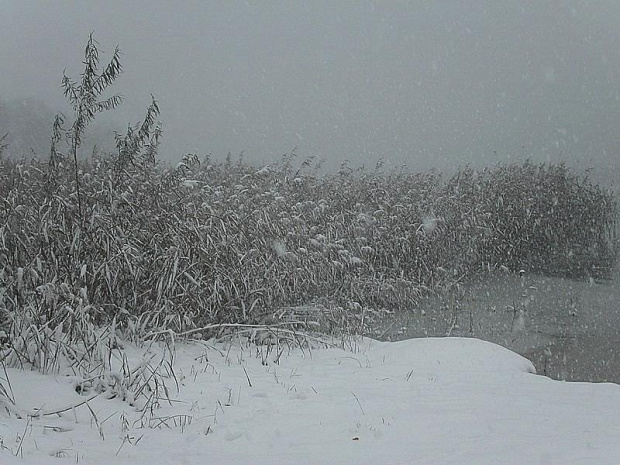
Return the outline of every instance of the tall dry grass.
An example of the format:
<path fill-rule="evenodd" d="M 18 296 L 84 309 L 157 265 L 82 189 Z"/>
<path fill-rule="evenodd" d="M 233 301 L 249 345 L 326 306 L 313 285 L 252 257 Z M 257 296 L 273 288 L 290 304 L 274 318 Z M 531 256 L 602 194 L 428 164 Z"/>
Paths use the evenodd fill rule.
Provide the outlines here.
<path fill-rule="evenodd" d="M 258 169 L 244 164 L 228 165 L 190 155 L 174 169 L 134 161 L 119 173 L 117 158 L 99 158 L 80 164 L 82 215 L 72 177 L 75 169 L 71 162 L 56 166 L 51 186 L 48 165 L 37 161 L 24 162 L 2 161 L 0 230 L 3 327 L 16 335 L 24 333 L 17 323 L 27 321 L 37 327 L 62 328 L 70 337 L 75 326 L 114 323 L 116 327 L 143 337 L 153 328 L 182 332 L 201 326 L 236 323 L 261 324 L 313 317 L 286 310 L 310 305 L 323 308 L 320 317 L 332 327 L 345 316 L 349 324 L 375 312 L 414 307 L 419 296 L 473 273 L 497 266 L 571 276 L 604 275 L 614 264 L 613 232 L 617 210 L 614 197 L 562 166 L 510 165 L 479 171 L 464 169 L 445 182 L 436 174 L 388 173 L 344 170 L 328 177 L 291 169 L 290 161 Z"/>

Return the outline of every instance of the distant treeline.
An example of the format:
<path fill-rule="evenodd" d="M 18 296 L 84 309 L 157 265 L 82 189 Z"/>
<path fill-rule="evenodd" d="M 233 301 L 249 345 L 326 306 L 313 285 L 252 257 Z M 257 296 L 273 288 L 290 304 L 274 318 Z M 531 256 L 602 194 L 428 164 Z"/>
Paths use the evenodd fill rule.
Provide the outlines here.
<path fill-rule="evenodd" d="M 47 159 L 50 152 L 50 134 L 54 117 L 54 113 L 44 102 L 31 98 L 4 100 L 0 97 L 0 138 L 5 136 L 4 143 L 8 145 L 4 155 L 15 159 L 32 158 Z M 115 150 L 114 139 L 114 130 L 111 125 L 95 122 L 89 132 L 85 137 L 84 145 L 91 148 L 95 147 L 99 152 L 109 152 Z M 120 129 L 125 124 L 119 124 Z"/>

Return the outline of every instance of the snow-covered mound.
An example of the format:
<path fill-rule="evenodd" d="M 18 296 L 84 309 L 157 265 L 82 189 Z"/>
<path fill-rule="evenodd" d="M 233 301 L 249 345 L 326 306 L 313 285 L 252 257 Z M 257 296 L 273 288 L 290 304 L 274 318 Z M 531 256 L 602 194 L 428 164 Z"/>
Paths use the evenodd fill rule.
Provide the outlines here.
<path fill-rule="evenodd" d="M 421 370 L 465 372 L 483 372 L 512 373 L 519 372 L 536 373 L 534 366 L 529 360 L 499 345 L 473 338 L 434 338 L 410 339 L 397 342 L 380 342 L 365 338 L 360 345 L 371 359 L 399 368 L 406 367 Z"/>
<path fill-rule="evenodd" d="M 37 408 L 54 415 L 18 419 L 15 414 L 0 413 L 1 463 L 12 463 L 149 464 L 564 464 L 620 464 L 620 386 L 609 384 L 565 383 L 535 375 L 531 362 L 501 347 L 475 339 L 431 338 L 385 343 L 365 339 L 344 350 L 339 348 L 303 350 L 280 346 L 254 346 L 243 343 L 204 345 L 177 344 L 174 362 L 176 377 L 165 379 L 172 402 L 161 400 L 158 408 L 142 414 L 120 398 L 106 400 L 102 394 L 83 404 L 93 393 L 76 393 L 74 379 L 8 370 L 17 403 L 15 410 L 24 413 Z"/>

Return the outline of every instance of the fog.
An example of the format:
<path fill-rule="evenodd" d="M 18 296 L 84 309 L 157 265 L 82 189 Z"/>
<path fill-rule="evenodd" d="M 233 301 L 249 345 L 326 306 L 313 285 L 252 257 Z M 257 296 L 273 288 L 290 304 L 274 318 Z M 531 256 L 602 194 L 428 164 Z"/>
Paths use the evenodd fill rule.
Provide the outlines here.
<path fill-rule="evenodd" d="M 0 100 L 7 102 L 30 98 L 42 101 L 54 111 L 67 111 L 60 86 L 63 70 L 77 77 L 88 34 L 93 31 L 107 61 L 117 43 L 123 52 L 124 73 L 113 89 L 126 97 L 122 106 L 107 118 L 122 127 L 141 118 L 152 94 L 159 100 L 165 137 L 159 155 L 173 161 L 189 151 L 218 157 L 243 152 L 247 160 L 267 163 L 296 148 L 301 157 L 315 156 L 333 166 L 346 159 L 355 165 L 374 165 L 381 157 L 390 166 L 408 165 L 411 169 L 448 168 L 468 163 L 479 165 L 530 158 L 536 161 L 566 161 L 581 168 L 593 167 L 608 178 L 618 171 L 620 104 L 620 3 L 616 0 L 500 1 L 311 1 L 307 2 L 169 1 L 60 1 L 0 0 Z"/>

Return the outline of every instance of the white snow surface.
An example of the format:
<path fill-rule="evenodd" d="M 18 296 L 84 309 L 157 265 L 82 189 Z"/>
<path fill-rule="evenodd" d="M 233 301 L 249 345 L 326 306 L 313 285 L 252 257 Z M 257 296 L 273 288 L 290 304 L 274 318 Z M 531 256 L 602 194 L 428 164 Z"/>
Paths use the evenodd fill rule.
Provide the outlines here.
<path fill-rule="evenodd" d="M 613 384 L 567 383 L 536 375 L 530 361 L 495 344 L 467 338 L 427 338 L 387 343 L 363 338 L 346 348 L 284 349 L 279 358 L 277 346 L 257 346 L 241 342 L 204 344 L 176 343 L 174 362 L 176 377 L 166 379 L 173 403 L 164 402 L 153 412 L 152 427 L 138 427 L 140 415 L 126 402 L 101 396 L 61 414 L 29 418 L 0 412 L 1 464 L 44 464 L 65 463 L 96 464 L 506 464 L 620 464 L 620 386 Z M 52 412 L 88 399 L 74 391 L 74 378 L 12 369 L 8 371 L 18 410 Z M 130 360 L 139 360 L 147 349 L 127 348 Z"/>

